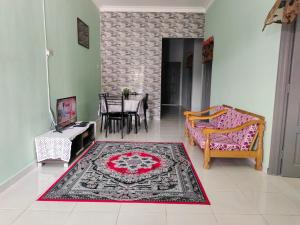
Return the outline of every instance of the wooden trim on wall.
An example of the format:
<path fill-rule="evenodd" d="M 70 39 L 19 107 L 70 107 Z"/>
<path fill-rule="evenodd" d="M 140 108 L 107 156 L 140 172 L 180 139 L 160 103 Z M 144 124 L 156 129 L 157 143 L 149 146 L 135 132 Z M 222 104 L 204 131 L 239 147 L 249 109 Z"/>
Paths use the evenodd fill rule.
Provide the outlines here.
<path fill-rule="evenodd" d="M 177 12 L 196 13 L 205 13 L 207 12 L 205 7 L 184 7 L 168 6 L 164 7 L 148 6 L 110 6 L 104 5 L 99 7 L 99 11 L 102 12 Z"/>
<path fill-rule="evenodd" d="M 275 99 L 274 107 L 273 120 L 272 132 L 271 141 L 271 147 L 270 158 L 269 163 L 268 174 L 277 175 L 281 175 L 281 170 L 283 151 L 283 142 L 284 138 L 286 117 L 288 90 L 288 86 L 290 77 L 291 69 L 291 65 L 293 54 L 293 50 L 295 31 L 295 23 L 287 25 L 287 24 L 282 25 L 280 46 L 278 70 Z"/>

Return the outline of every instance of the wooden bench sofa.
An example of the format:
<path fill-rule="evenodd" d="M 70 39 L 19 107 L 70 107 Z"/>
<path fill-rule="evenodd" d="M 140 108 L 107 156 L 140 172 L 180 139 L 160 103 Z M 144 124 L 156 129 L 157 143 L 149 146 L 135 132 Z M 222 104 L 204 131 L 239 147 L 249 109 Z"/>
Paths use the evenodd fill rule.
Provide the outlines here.
<path fill-rule="evenodd" d="M 215 106 L 200 112 L 190 112 L 188 111 L 184 113 L 186 119 L 185 126 L 185 135 L 189 137 L 190 145 L 197 145 L 204 150 L 204 168 L 208 169 L 210 166 L 211 158 L 254 158 L 256 162 L 255 168 L 258 170 L 262 170 L 263 149 L 263 136 L 265 125 L 265 121 L 264 117 L 239 109 L 233 108 L 229 106 L 224 105 L 220 106 Z"/>

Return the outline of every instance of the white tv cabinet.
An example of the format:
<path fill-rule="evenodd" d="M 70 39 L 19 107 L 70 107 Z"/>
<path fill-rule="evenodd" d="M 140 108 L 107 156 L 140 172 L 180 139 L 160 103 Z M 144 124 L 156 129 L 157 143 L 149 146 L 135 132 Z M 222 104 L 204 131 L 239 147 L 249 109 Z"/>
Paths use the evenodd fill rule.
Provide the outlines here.
<path fill-rule="evenodd" d="M 59 160 L 64 163 L 64 167 L 68 167 L 70 162 L 80 155 L 83 151 L 93 144 L 94 144 L 96 135 L 96 122 L 92 121 L 84 127 L 70 127 L 63 130 L 62 133 L 57 132 L 54 130 L 52 130 L 35 138 L 35 142 L 37 159 L 38 167 L 40 167 L 45 163 L 55 160 Z"/>

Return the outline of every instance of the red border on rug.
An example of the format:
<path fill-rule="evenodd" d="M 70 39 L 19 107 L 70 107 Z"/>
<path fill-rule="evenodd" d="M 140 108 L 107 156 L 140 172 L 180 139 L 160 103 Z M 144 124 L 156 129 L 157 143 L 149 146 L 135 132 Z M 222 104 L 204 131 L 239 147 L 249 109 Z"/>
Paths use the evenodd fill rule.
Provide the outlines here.
<path fill-rule="evenodd" d="M 206 193 L 204 188 L 200 180 L 192 162 L 190 158 L 183 142 L 146 142 L 126 141 L 95 141 L 91 146 L 86 149 L 78 159 L 74 161 L 64 173 L 35 201 L 52 202 L 97 202 L 118 203 L 132 203 L 153 204 L 173 204 L 200 205 L 211 205 L 211 204 Z M 117 143 L 151 143 L 172 144 L 181 144 L 188 159 L 191 165 L 191 167 L 206 201 L 204 202 L 175 202 L 167 201 L 169 202 L 157 201 L 140 201 L 118 200 L 84 200 L 62 199 L 43 199 L 46 194 L 75 166 L 89 151 L 96 143 Z"/>

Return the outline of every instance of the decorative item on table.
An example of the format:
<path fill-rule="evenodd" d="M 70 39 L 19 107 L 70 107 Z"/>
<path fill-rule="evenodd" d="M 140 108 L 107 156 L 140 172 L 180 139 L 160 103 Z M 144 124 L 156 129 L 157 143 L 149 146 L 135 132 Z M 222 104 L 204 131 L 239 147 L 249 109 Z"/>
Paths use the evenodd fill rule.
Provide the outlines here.
<path fill-rule="evenodd" d="M 129 99 L 130 91 L 130 89 L 126 88 L 124 88 L 122 92 L 124 96 L 125 99 Z"/>

